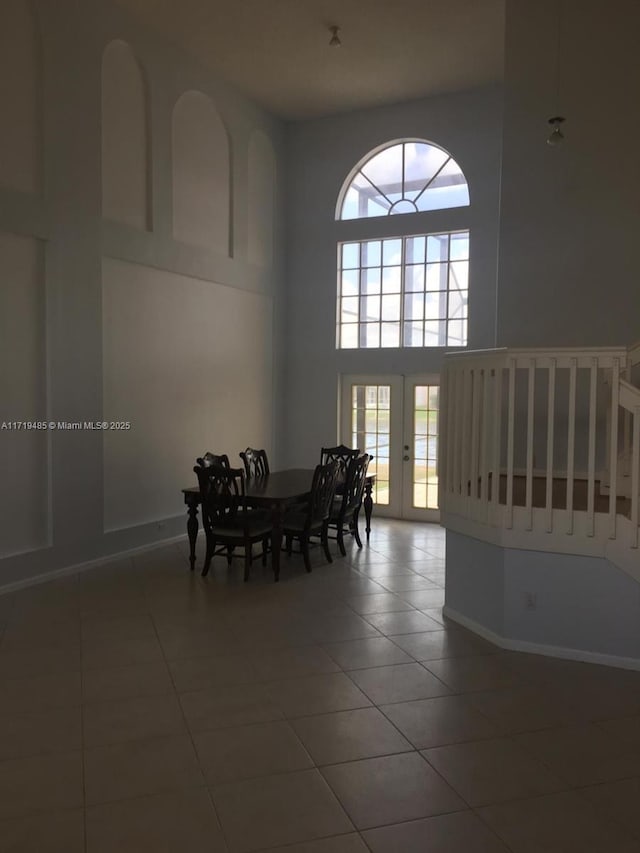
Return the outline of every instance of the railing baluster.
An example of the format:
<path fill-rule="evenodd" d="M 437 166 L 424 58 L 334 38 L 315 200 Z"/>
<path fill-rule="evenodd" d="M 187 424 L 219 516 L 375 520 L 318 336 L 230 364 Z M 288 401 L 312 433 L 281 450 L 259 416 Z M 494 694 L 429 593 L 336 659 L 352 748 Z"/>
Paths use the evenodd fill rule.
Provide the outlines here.
<path fill-rule="evenodd" d="M 499 504 L 500 481 L 501 463 L 501 433 L 502 411 L 502 389 L 503 373 L 502 364 L 493 370 L 494 400 L 493 439 L 492 462 L 492 478 L 491 501 L 496 508 Z"/>
<path fill-rule="evenodd" d="M 546 496 L 545 500 L 546 512 L 546 528 L 548 533 L 553 532 L 553 474 L 554 446 L 555 406 L 556 374 L 556 359 L 551 359 L 548 376 L 548 397 L 547 404 L 548 408 L 547 419 L 547 447 L 546 470 Z"/>
<path fill-rule="evenodd" d="M 483 391 L 482 412 L 481 437 L 482 437 L 481 446 L 480 499 L 483 505 L 488 504 L 489 454 L 490 456 L 489 443 L 492 437 L 489 429 L 490 423 L 490 404 L 491 382 L 491 372 L 488 367 L 483 369 L 482 374 L 483 379 L 482 386 Z"/>
<path fill-rule="evenodd" d="M 462 397 L 460 392 L 460 388 L 462 384 L 462 370 L 456 366 L 455 375 L 455 410 L 453 452 L 453 491 L 455 495 L 460 495 L 460 448 L 461 442 L 460 437 L 462 421 Z"/>
<path fill-rule="evenodd" d="M 573 357 L 570 362 L 568 418 L 567 463 L 566 504 L 568 519 L 568 525 L 567 534 L 573 535 L 574 517 L 573 505 L 574 501 L 575 448 L 576 406 L 577 370 L 577 359 Z"/>
<path fill-rule="evenodd" d="M 482 380 L 482 369 L 474 369 L 472 376 L 472 407 L 471 440 L 470 477 L 470 497 L 478 499 L 479 459 L 480 417 L 481 384 Z"/>
<path fill-rule="evenodd" d="M 632 486 L 631 505 L 632 539 L 632 547 L 637 548 L 638 546 L 640 488 L 640 406 L 635 406 L 633 414 L 632 451 L 631 458 L 631 482 Z"/>
<path fill-rule="evenodd" d="M 514 475 L 514 445 L 515 423 L 515 381 L 516 361 L 512 357 L 509 362 L 508 418 L 507 459 L 507 490 L 506 499 L 507 521 L 506 525 L 508 529 L 513 529 L 513 497 Z"/>
<path fill-rule="evenodd" d="M 619 359 L 614 359 L 612 370 L 610 415 L 608 419 L 610 448 L 609 471 L 609 525 L 610 529 L 609 537 L 615 540 L 617 529 L 617 489 L 618 467 L 618 438 L 620 379 L 620 364 Z"/>
<path fill-rule="evenodd" d="M 594 357 L 591 364 L 590 372 L 589 415 L 588 454 L 588 483 L 587 506 L 587 536 L 592 537 L 595 533 L 595 455 L 596 445 L 597 385 L 597 361 Z"/>
<path fill-rule="evenodd" d="M 462 492 L 465 497 L 469 497 L 469 470 L 471 415 L 472 403 L 473 373 L 473 369 L 464 371 L 463 394 L 463 426 L 462 431 L 461 466 Z"/>
<path fill-rule="evenodd" d="M 534 451 L 534 422 L 535 392 L 535 359 L 529 359 L 528 380 L 527 417 L 527 438 L 526 461 L 526 497 L 525 504 L 527 512 L 527 530 L 533 530 L 533 473 Z"/>

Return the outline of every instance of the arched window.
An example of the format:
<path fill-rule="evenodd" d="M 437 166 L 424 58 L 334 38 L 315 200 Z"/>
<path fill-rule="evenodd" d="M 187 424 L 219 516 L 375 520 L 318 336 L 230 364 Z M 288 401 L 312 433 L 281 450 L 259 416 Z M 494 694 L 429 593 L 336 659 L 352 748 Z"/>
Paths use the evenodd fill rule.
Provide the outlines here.
<path fill-rule="evenodd" d="M 424 233 L 424 218 L 419 229 L 407 218 L 406 236 L 380 237 L 373 222 L 369 239 L 339 243 L 338 257 L 338 301 L 337 348 L 432 347 L 461 347 L 467 344 L 467 307 L 469 264 L 469 230 Z M 469 205 L 468 186 L 461 168 L 447 151 L 434 144 L 419 140 L 405 140 L 391 143 L 372 152 L 351 171 L 340 192 L 336 212 L 338 220 L 418 213 Z"/>

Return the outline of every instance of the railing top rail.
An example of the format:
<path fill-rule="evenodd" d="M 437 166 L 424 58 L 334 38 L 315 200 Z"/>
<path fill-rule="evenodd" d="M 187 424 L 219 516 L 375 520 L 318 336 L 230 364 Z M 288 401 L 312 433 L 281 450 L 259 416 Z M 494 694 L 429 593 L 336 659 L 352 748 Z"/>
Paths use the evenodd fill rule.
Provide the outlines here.
<path fill-rule="evenodd" d="M 617 358 L 621 359 L 622 363 L 626 363 L 629 353 L 626 347 L 568 347 L 512 348 L 504 348 L 471 350 L 449 352 L 444 355 L 445 360 L 472 359 L 506 359 L 512 357 L 524 358 L 528 357 L 532 358 L 541 357 L 551 358 L 556 356 L 563 358 L 596 357 Z M 640 349 L 637 357 L 640 362 Z"/>

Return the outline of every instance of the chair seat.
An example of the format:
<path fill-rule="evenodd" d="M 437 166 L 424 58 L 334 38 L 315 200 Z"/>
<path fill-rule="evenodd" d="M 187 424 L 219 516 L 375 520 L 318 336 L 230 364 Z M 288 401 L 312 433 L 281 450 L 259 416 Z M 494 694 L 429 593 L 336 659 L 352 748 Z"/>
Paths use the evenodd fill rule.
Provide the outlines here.
<path fill-rule="evenodd" d="M 271 533 L 272 525 L 269 520 L 262 518 L 252 519 L 249 513 L 245 521 L 227 522 L 223 525 L 215 526 L 212 531 L 214 538 L 219 539 L 241 539 L 245 534 L 251 538 L 258 538 L 262 536 L 266 536 Z"/>

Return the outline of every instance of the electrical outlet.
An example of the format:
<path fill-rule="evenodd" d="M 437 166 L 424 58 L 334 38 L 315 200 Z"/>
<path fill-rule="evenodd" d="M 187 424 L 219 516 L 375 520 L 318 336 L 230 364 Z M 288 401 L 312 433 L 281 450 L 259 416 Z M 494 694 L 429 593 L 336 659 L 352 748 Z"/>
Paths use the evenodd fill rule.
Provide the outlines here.
<path fill-rule="evenodd" d="M 532 592 L 524 592 L 524 605 L 526 610 L 537 610 L 537 597 L 536 593 Z"/>

